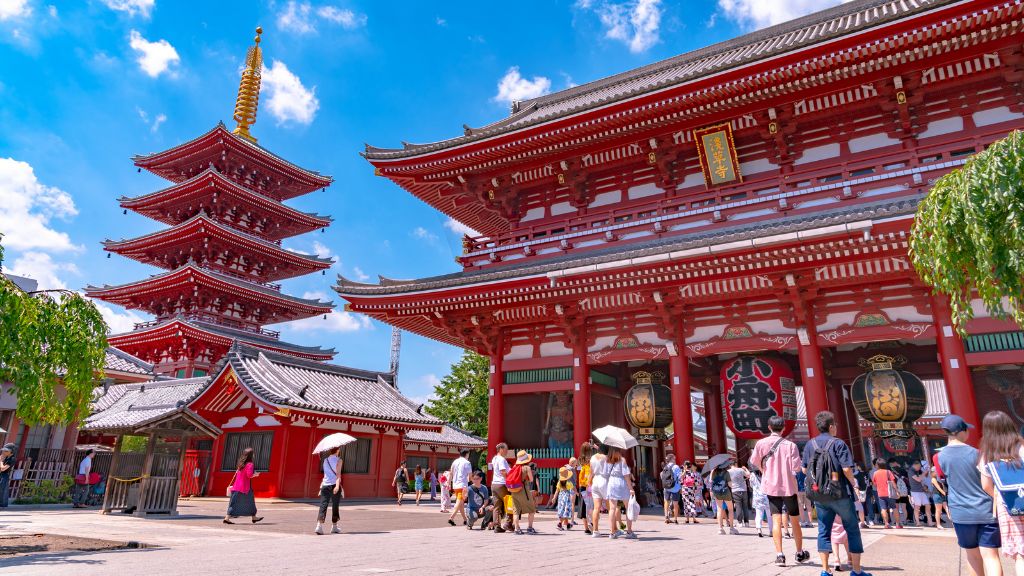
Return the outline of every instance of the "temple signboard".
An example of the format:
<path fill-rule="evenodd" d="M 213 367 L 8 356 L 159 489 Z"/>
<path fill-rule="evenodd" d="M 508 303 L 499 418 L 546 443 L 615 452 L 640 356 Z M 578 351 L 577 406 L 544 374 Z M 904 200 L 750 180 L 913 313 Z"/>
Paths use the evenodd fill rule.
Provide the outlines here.
<path fill-rule="evenodd" d="M 725 123 L 694 130 L 693 135 L 697 148 L 701 167 L 708 189 L 716 186 L 742 182 L 732 131 L 731 123 Z"/>

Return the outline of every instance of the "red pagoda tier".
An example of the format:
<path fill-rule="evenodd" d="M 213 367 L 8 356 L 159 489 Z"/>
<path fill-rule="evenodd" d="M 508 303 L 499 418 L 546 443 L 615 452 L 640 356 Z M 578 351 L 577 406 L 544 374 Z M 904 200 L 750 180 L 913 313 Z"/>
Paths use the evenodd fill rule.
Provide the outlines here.
<path fill-rule="evenodd" d="M 262 58 L 258 36 L 246 59 L 234 117 L 239 125 L 231 132 L 221 123 L 198 138 L 162 152 L 133 158 L 136 165 L 175 183 L 171 187 L 133 198 L 121 197 L 120 206 L 171 226 L 136 238 L 104 241 L 105 250 L 167 270 L 148 278 L 115 286 L 88 286 L 88 295 L 131 309 L 143 310 L 156 316 L 154 321 L 138 324 L 132 332 L 110 336 L 110 343 L 155 365 L 156 373 L 172 373 L 180 377 L 203 376 L 225 355 L 233 340 L 241 340 L 256 347 L 316 360 L 332 359 L 334 351 L 279 342 L 277 333 L 262 326 L 326 314 L 334 308 L 332 303 L 286 295 L 272 282 L 328 269 L 333 260 L 283 249 L 280 240 L 330 225 L 331 218 L 297 211 L 281 202 L 328 186 L 332 179 L 289 163 L 256 144 L 248 128 L 255 122 Z"/>

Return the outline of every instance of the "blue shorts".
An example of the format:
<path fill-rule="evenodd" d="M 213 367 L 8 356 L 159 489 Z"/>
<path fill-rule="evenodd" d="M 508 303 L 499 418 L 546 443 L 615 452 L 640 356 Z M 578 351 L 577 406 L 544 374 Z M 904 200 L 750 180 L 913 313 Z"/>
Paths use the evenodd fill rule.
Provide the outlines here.
<path fill-rule="evenodd" d="M 994 522 L 985 524 L 962 524 L 954 522 L 953 526 L 956 534 L 959 546 L 964 549 L 988 548 L 997 549 L 1001 547 L 1001 537 L 998 523 Z"/>
<path fill-rule="evenodd" d="M 888 497 L 884 497 L 880 496 L 876 499 L 878 500 L 878 505 L 880 510 L 888 510 L 895 509 L 896 505 L 895 499 Z"/>

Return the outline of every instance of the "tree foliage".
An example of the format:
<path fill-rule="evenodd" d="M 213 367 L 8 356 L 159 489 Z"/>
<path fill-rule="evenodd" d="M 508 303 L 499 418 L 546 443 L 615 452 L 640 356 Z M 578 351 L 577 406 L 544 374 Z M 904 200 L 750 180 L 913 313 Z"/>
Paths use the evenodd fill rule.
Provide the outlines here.
<path fill-rule="evenodd" d="M 478 436 L 486 436 L 488 417 L 488 394 L 489 360 L 485 357 L 465 349 L 461 359 L 452 365 L 450 374 L 444 377 L 434 389 L 435 398 L 428 401 L 427 412 L 436 417 Z"/>
<path fill-rule="evenodd" d="M 68 291 L 47 292 L 27 294 L 0 274 L 0 381 L 12 382 L 17 397 L 17 415 L 30 425 L 68 423 L 87 415 L 95 382 L 102 374 L 105 356 L 107 327 L 98 309 L 81 295 Z M 4 254 L 0 247 L 0 262 Z"/>
<path fill-rule="evenodd" d="M 1019 325 L 1024 325 L 1024 232 L 1024 133 L 1015 131 L 968 160 L 964 166 L 939 178 L 918 209 L 910 240 L 910 255 L 917 274 L 938 292 L 949 297 L 952 323 L 961 335 L 965 334 L 965 324 L 973 318 L 972 298 L 976 292 L 990 316 L 1000 318 L 1010 317 Z"/>

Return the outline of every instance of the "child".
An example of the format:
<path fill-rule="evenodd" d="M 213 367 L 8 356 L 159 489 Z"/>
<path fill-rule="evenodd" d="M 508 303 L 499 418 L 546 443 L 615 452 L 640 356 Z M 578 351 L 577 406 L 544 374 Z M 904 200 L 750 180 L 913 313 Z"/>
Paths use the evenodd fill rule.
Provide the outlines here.
<path fill-rule="evenodd" d="M 476 520 L 482 518 L 481 530 L 487 530 L 493 513 L 493 506 L 490 505 L 490 494 L 488 488 L 482 485 L 484 478 L 484 472 L 476 470 L 471 477 L 471 484 L 468 490 L 467 501 L 469 515 L 467 527 L 472 530 Z"/>
<path fill-rule="evenodd" d="M 840 546 L 846 549 L 846 557 L 849 558 L 850 554 L 848 540 L 848 536 L 842 524 L 841 518 L 837 515 L 832 526 L 831 539 L 833 552 L 835 555 L 835 563 L 833 569 L 836 573 L 843 570 L 843 563 L 841 559 Z"/>
<path fill-rule="evenodd" d="M 446 513 L 450 512 L 451 498 L 450 487 L 448 481 L 448 472 L 446 471 L 440 475 L 439 481 L 441 486 L 441 512 Z"/>
<path fill-rule="evenodd" d="M 560 531 L 571 529 L 571 521 L 572 517 L 575 488 L 571 480 L 573 474 L 570 468 L 563 466 L 559 471 L 558 480 L 553 500 L 557 502 L 557 513 L 559 520 L 556 528 Z"/>
<path fill-rule="evenodd" d="M 756 469 L 749 478 L 752 497 L 752 505 L 755 511 L 755 526 L 758 532 L 758 538 L 763 537 L 762 530 L 762 521 L 764 521 L 768 528 L 768 535 L 772 536 L 772 518 L 769 511 L 769 504 L 767 495 L 764 494 L 761 487 L 761 471 Z"/>

